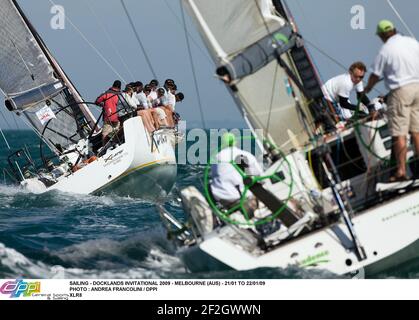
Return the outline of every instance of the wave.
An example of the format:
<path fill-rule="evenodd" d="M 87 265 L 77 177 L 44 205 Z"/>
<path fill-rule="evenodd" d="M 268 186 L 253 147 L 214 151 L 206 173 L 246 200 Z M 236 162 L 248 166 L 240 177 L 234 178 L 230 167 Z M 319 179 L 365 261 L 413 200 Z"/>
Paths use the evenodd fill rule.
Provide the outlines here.
<path fill-rule="evenodd" d="M 56 255 L 63 260 L 63 265 L 51 265 L 41 262 L 34 262 L 13 249 L 6 248 L 3 244 L 0 244 L 0 278 L 63 279 L 158 279 L 162 278 L 179 279 L 190 279 L 194 278 L 207 279 L 303 279 L 322 278 L 327 279 L 336 278 L 328 273 L 320 271 L 310 272 L 297 269 L 282 270 L 278 269 L 263 269 L 244 272 L 229 271 L 198 274 L 188 272 L 180 259 L 162 248 L 155 247 L 146 252 L 139 253 L 145 257 L 140 257 L 133 252 L 129 253 L 132 245 L 126 242 L 121 244 L 111 241 L 93 241 L 69 248 Z M 148 245 L 143 245 L 135 250 L 143 251 Z M 117 262 L 112 259 L 121 260 L 121 256 L 125 256 L 124 261 Z M 91 264 L 95 268 L 89 268 L 85 261 Z M 133 263 L 134 257 L 138 258 L 138 263 Z M 70 261 L 73 266 L 63 266 Z M 128 264 L 121 267 L 122 262 Z"/>
<path fill-rule="evenodd" d="M 104 208 L 110 208 L 118 206 L 120 208 L 126 206 L 151 206 L 153 203 L 138 199 L 134 199 L 127 197 L 121 197 L 112 195 L 106 196 L 83 195 L 66 193 L 55 191 L 51 191 L 40 194 L 31 193 L 19 187 L 0 184 L 0 193 L 1 207 L 13 209 L 42 209 L 51 207 L 70 206 Z"/>
<path fill-rule="evenodd" d="M 173 272 L 174 265 L 179 264 L 179 270 L 184 270 L 181 266 L 181 262 L 175 257 L 156 248 L 147 253 L 143 262 L 143 266 L 122 266 L 104 258 L 119 253 L 124 246 L 118 246 L 118 244 L 104 241 L 98 241 L 93 247 L 91 242 L 66 250 L 58 255 L 64 262 L 62 265 L 49 265 L 43 262 L 35 262 L 13 249 L 8 248 L 0 243 L 0 278 L 8 279 L 19 278 L 42 279 L 140 279 L 148 279 L 165 278 L 165 274 L 169 272 Z M 89 262 L 96 268 L 81 267 L 76 265 L 82 265 L 81 261 L 93 259 L 97 259 L 99 255 L 103 255 L 102 260 L 98 260 Z M 64 260 L 71 260 L 75 259 L 73 266 L 65 266 Z M 111 254 L 107 253 L 106 250 L 111 250 Z"/>
<path fill-rule="evenodd" d="M 4 244 L 0 243 L 0 278 L 8 279 L 17 278 L 54 278 L 50 268 L 46 267 L 48 266 L 41 262 L 34 263 L 23 255 L 13 249 L 7 248 Z"/>

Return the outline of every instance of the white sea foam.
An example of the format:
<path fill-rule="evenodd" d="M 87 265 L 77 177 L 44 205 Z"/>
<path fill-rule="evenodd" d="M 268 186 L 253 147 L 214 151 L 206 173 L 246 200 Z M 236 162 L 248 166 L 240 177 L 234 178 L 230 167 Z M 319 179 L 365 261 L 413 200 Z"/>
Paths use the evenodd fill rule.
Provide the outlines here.
<path fill-rule="evenodd" d="M 145 268 L 123 268 L 116 270 L 111 269 L 107 270 L 90 269 L 88 270 L 80 268 L 65 268 L 62 266 L 50 266 L 41 262 L 33 262 L 20 253 L 12 249 L 6 247 L 0 243 L 0 278 L 20 278 L 43 279 L 79 279 L 145 279 L 160 278 L 161 276 L 158 272 Z"/>
<path fill-rule="evenodd" d="M 33 262 L 20 253 L 13 249 L 8 248 L 3 244 L 0 243 L 0 268 L 2 274 L 0 274 L 0 278 L 17 278 L 21 277 L 32 278 L 50 278 L 52 275 L 51 271 L 45 264 L 40 262 L 36 263 Z"/>

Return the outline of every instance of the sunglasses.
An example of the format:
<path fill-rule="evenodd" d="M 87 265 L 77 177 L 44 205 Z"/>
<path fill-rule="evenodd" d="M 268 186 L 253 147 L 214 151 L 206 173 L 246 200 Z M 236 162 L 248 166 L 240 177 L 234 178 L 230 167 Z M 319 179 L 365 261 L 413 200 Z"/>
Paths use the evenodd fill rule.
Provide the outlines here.
<path fill-rule="evenodd" d="M 365 75 L 365 74 L 361 76 L 358 76 L 352 73 L 352 76 L 357 79 L 364 79 Z"/>

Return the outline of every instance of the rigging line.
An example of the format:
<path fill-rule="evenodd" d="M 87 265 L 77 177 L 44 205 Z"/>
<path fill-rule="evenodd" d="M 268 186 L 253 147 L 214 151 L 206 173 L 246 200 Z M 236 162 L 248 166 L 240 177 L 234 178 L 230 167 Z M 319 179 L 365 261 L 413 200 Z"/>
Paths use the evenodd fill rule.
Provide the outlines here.
<path fill-rule="evenodd" d="M 268 133 L 270 128 L 272 115 L 274 100 L 275 93 L 275 89 L 277 82 L 278 79 L 277 78 L 279 69 L 279 65 L 277 63 L 276 65 L 273 82 L 272 92 L 270 106 L 269 114 L 268 119 L 266 130 Z"/>
<path fill-rule="evenodd" d="M 3 113 L 3 110 L 1 110 L 2 117 L 3 117 L 6 124 L 8 125 L 9 129 L 12 129 L 12 127 L 7 119 Z M 8 99 L 8 95 L 0 88 L 0 93 L 5 97 L 3 98 Z M 15 123 L 17 131 L 18 129 L 19 131 L 19 129 L 16 119 L 14 117 L 14 112 L 12 117 Z"/>
<path fill-rule="evenodd" d="M 198 83 L 195 67 L 189 39 L 184 10 L 182 2 L 182 0 L 179 0 L 180 7 L 182 16 L 182 20 L 184 28 L 185 37 L 187 45 L 190 62 L 194 79 L 195 88 L 199 106 L 201 119 L 204 129 L 206 128 L 206 124 L 204 116 L 203 108 Z"/>
<path fill-rule="evenodd" d="M 106 28 L 106 27 L 101 21 L 98 16 L 94 11 L 89 3 L 89 1 L 85 1 L 88 8 L 97 21 L 99 25 L 103 31 L 109 42 L 121 61 L 128 73 L 134 81 L 135 77 L 131 71 L 118 48 L 115 44 Z"/>
<path fill-rule="evenodd" d="M 4 134 L 3 130 L 0 128 L 0 132 L 6 144 L 8 149 L 11 150 L 11 148 L 5 135 Z"/>
<path fill-rule="evenodd" d="M 105 63 L 124 83 L 127 83 L 125 79 L 118 72 L 113 66 L 101 53 L 94 45 L 83 33 L 70 19 L 66 14 L 65 18 L 70 24 L 79 34 L 83 39 L 96 53 Z M 48 0 L 51 4 L 55 6 L 56 5 L 53 0 Z"/>
<path fill-rule="evenodd" d="M 323 50 L 319 47 L 310 41 L 308 39 L 304 38 L 304 41 L 311 46 L 316 50 L 327 58 L 329 59 L 344 70 L 347 71 L 348 68 L 340 62 L 328 54 Z M 379 89 L 375 88 L 372 90 L 382 95 L 383 93 Z"/>
<path fill-rule="evenodd" d="M 318 46 L 314 44 L 314 43 L 310 41 L 306 38 L 303 40 L 315 49 L 320 53 L 329 59 L 344 70 L 347 71 L 347 67 L 342 63 L 337 60 L 327 53 L 322 49 Z"/>
<path fill-rule="evenodd" d="M 397 16 L 406 29 L 412 37 L 416 39 L 415 35 L 414 34 L 406 22 L 402 17 L 398 10 L 396 8 L 393 4 L 391 0 L 387 0 L 387 2 L 391 8 Z"/>
<path fill-rule="evenodd" d="M 23 123 L 37 135 L 46 145 L 50 147 L 50 145 L 47 141 L 36 128 L 36 127 L 31 124 L 26 118 L 22 117 L 22 119 Z"/>
<path fill-rule="evenodd" d="M 41 89 L 41 85 L 38 79 L 31 71 L 28 65 L 24 59 L 20 51 L 12 39 L 10 39 L 13 45 L 18 53 L 19 56 L 25 66 L 28 73 L 34 83 L 38 86 L 37 88 L 45 100 L 47 98 L 44 93 Z M 17 131 L 18 129 L 19 131 L 19 127 L 15 117 L 16 115 L 14 112 L 12 117 L 15 123 Z"/>
<path fill-rule="evenodd" d="M 25 67 L 28 72 L 28 73 L 33 81 L 35 81 L 35 77 L 33 73 L 31 71 L 28 65 L 24 59 L 20 51 L 17 47 L 15 43 L 11 38 L 10 40 L 13 46 L 16 50 Z"/>
<path fill-rule="evenodd" d="M 208 52 L 199 45 L 198 41 L 194 39 L 194 38 L 189 31 L 188 34 L 190 38 L 196 46 L 208 60 L 213 66 L 213 62 L 214 63 L 212 59 L 208 54 Z M 170 5 L 167 0 L 164 0 L 164 1 L 166 5 L 178 22 L 182 27 L 183 29 L 183 25 L 181 19 L 176 13 L 175 11 Z"/>
<path fill-rule="evenodd" d="M 134 33 L 137 40 L 139 44 L 143 54 L 152 73 L 154 78 L 157 79 L 157 75 L 152 65 L 151 61 L 148 56 L 145 48 L 142 42 L 134 23 L 124 2 L 124 0 L 120 0 L 121 3 L 127 17 Z"/>

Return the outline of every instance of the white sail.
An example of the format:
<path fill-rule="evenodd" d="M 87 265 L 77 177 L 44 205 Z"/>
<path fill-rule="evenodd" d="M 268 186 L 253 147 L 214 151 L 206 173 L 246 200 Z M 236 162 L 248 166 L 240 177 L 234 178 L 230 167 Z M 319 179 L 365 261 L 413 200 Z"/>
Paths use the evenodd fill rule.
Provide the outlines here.
<path fill-rule="evenodd" d="M 256 51 L 261 40 L 266 41 L 271 45 L 275 32 L 286 26 L 287 22 L 276 13 L 271 0 L 233 0 L 229 1 L 219 0 L 184 0 L 189 12 L 194 19 L 206 44 L 214 59 L 218 65 L 229 65 L 234 58 L 240 57 L 245 50 L 255 45 Z M 297 111 L 295 99 L 290 91 L 288 76 L 275 59 L 265 64 L 256 72 L 252 72 L 252 66 L 247 67 L 244 62 L 244 67 L 237 71 L 242 73 L 247 71 L 241 69 L 249 69 L 249 74 L 239 79 L 236 84 L 238 92 L 232 92 L 237 102 L 246 112 L 254 128 L 267 130 L 277 145 L 282 145 L 289 140 L 288 130 L 293 132 L 300 138 L 300 142 L 304 142 L 307 137 Z M 294 67 L 287 54 L 283 54 L 282 59 L 292 68 Z M 258 52 L 260 56 L 264 52 Z"/>
<path fill-rule="evenodd" d="M 53 151 L 57 153 L 71 145 L 75 144 L 84 136 L 83 127 L 94 124 L 94 118 L 84 105 L 80 105 L 83 101 L 64 73 L 49 53 L 42 41 L 25 18 L 15 0 L 0 0 L 0 42 L 2 46 L 0 53 L 0 88 L 6 99 L 6 107 L 20 116 L 33 128 L 38 135 L 42 135 L 44 140 Z M 66 108 L 69 104 L 75 104 L 71 107 Z"/>

